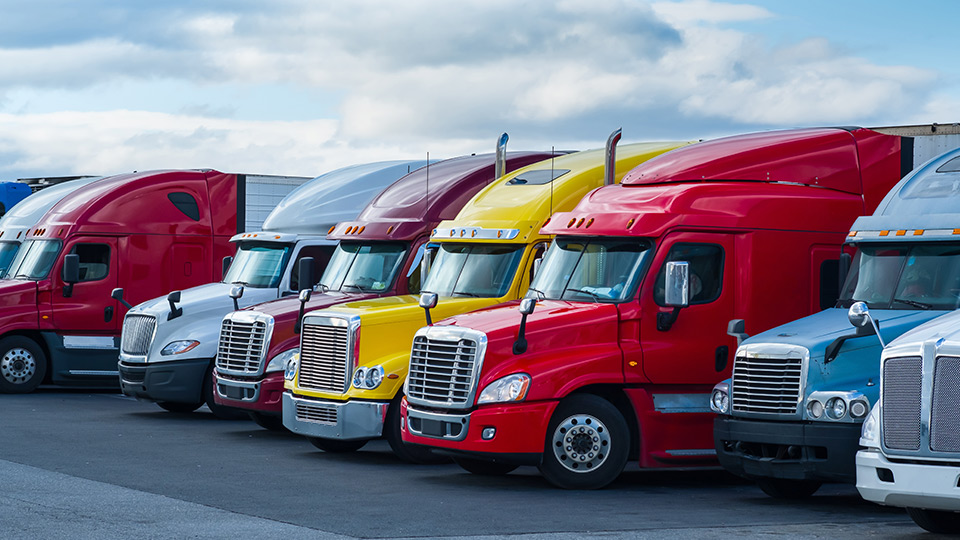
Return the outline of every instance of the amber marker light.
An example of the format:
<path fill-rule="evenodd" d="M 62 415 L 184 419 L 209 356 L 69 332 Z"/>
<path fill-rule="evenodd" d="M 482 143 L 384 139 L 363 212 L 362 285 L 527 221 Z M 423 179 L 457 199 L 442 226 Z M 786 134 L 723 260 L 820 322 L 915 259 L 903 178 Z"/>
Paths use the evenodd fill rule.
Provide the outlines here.
<path fill-rule="evenodd" d="M 851 231 L 848 235 L 849 237 L 853 237 L 857 236 L 857 231 Z"/>
<path fill-rule="evenodd" d="M 900 230 L 896 231 L 896 236 L 903 236 L 906 234 L 906 230 Z"/>
<path fill-rule="evenodd" d="M 460 237 L 463 237 L 465 234 L 465 229 L 461 229 L 460 232 Z"/>
<path fill-rule="evenodd" d="M 583 224 L 585 220 L 584 218 L 580 218 L 576 225 L 577 228 L 580 228 L 582 224 Z"/>
<path fill-rule="evenodd" d="M 594 222 L 594 218 L 590 218 L 587 222 L 585 228 L 589 228 L 592 224 Z"/>
<path fill-rule="evenodd" d="M 358 231 L 358 234 L 362 233 L 365 230 L 365 226 L 361 226 Z"/>
<path fill-rule="evenodd" d="M 626 229 L 630 229 L 635 222 L 635 218 L 631 218 L 627 223 Z"/>
<path fill-rule="evenodd" d="M 497 235 L 498 238 L 501 238 L 502 236 L 502 230 L 498 230 Z"/>
<path fill-rule="evenodd" d="M 916 229 L 913 233 L 914 236 L 919 236 L 924 234 L 925 230 L 921 229 L 917 230 Z"/>
<path fill-rule="evenodd" d="M 474 228 L 471 233 L 471 237 L 475 237 L 477 232 Z"/>
<path fill-rule="evenodd" d="M 335 226 L 331 226 L 328 230 L 328 234 L 330 234 L 334 231 L 336 226 L 334 225 Z"/>
<path fill-rule="evenodd" d="M 576 218 L 571 218 L 569 222 L 568 223 L 567 228 L 572 227 L 576 220 Z"/>
<path fill-rule="evenodd" d="M 392 225 L 390 225 L 387 230 L 387 235 L 391 234 L 394 228 L 394 226 Z M 431 235 L 431 236 L 436 234 L 436 229 L 434 229 Z"/>
<path fill-rule="evenodd" d="M 888 230 L 882 230 L 884 231 L 880 231 L 879 236 L 885 237 L 888 236 L 890 231 Z"/>

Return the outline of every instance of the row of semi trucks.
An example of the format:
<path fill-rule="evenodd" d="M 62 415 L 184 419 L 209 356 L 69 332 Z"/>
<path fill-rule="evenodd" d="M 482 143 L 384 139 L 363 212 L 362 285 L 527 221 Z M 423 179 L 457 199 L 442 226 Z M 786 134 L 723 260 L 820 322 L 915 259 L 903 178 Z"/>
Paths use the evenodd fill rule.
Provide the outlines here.
<path fill-rule="evenodd" d="M 960 211 L 960 127 L 933 125 L 883 128 L 824 128 L 771 131 L 704 141 L 619 144 L 618 130 L 603 149 L 577 152 L 507 152 L 504 134 L 495 153 L 428 162 L 385 162 L 349 167 L 313 179 L 232 174 L 209 171 L 159 171 L 88 180 L 37 216 L 0 224 L 0 242 L 20 242 L 0 284 L 0 391 L 27 392 L 39 385 L 121 385 L 123 392 L 180 413 L 206 405 L 219 417 L 248 414 L 264 428 L 291 430 L 326 452 L 350 452 L 381 436 L 401 459 L 423 462 L 447 456 L 475 474 L 506 474 L 521 465 L 535 465 L 552 484 L 568 488 L 599 488 L 611 483 L 630 461 L 648 469 L 723 466 L 778 498 L 810 496 L 824 481 L 854 481 L 868 500 L 907 507 L 914 520 L 930 530 L 960 530 L 960 411 L 960 347 L 952 333 L 960 300 Z"/>

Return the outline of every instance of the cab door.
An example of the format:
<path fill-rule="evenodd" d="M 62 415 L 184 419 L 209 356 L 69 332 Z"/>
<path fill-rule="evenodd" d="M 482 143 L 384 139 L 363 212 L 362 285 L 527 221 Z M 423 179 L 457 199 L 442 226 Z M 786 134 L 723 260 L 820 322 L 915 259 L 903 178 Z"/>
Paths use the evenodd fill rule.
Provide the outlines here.
<path fill-rule="evenodd" d="M 111 291 L 118 286 L 118 272 L 117 239 L 110 237 L 80 237 L 72 240 L 64 249 L 51 277 L 54 287 L 52 294 L 52 308 L 55 327 L 58 334 L 111 335 L 117 333 L 123 316 L 116 312 L 117 302 L 110 297 Z M 72 285 L 72 290 L 63 280 L 63 261 L 66 254 L 75 254 L 79 255 L 80 281 Z"/>
<path fill-rule="evenodd" d="M 641 311 L 640 334 L 642 345 L 643 373 L 654 384 L 684 384 L 711 385 L 729 376 L 736 344 L 735 340 L 726 334 L 728 320 L 734 318 L 736 286 L 736 273 L 733 235 L 717 233 L 684 232 L 668 235 L 657 251 L 657 255 L 641 289 L 640 306 Z M 689 263 L 689 306 L 680 309 L 670 328 L 664 324 L 675 309 L 666 305 L 664 299 L 665 267 L 669 261 L 685 261 Z"/>

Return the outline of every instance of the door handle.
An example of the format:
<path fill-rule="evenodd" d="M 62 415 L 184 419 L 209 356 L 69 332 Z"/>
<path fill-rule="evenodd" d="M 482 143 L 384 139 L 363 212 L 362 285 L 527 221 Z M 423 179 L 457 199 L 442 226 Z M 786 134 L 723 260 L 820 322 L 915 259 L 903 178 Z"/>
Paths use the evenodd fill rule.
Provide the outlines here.
<path fill-rule="evenodd" d="M 104 310 L 104 322 L 109 322 L 112 320 L 113 316 L 114 310 L 113 306 L 107 306 Z"/>
<path fill-rule="evenodd" d="M 718 372 L 722 372 L 726 368 L 728 361 L 728 354 L 729 350 L 727 346 L 718 346 L 715 352 L 715 370 Z"/>

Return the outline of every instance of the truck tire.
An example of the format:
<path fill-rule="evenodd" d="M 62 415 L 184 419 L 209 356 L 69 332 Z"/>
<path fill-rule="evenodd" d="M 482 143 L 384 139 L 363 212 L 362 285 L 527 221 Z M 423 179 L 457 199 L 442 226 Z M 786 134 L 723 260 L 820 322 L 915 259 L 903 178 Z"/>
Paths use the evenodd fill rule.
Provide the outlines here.
<path fill-rule="evenodd" d="M 270 415 L 254 411 L 250 412 L 248 412 L 249 417 L 259 426 L 265 429 L 272 431 L 281 432 L 286 430 L 283 424 L 281 416 Z"/>
<path fill-rule="evenodd" d="M 775 478 L 762 478 L 756 481 L 761 490 L 769 496 L 778 499 L 793 500 L 806 498 L 814 494 L 820 487 L 823 483 L 813 480 L 798 480 Z"/>
<path fill-rule="evenodd" d="M 170 402 L 157 402 L 158 406 L 167 411 L 174 413 L 191 413 L 204 404 L 202 403 L 192 403 Z"/>
<path fill-rule="evenodd" d="M 586 394 L 575 394 L 561 401 L 552 417 L 547 430 L 543 457 L 539 470 L 550 483 L 565 489 L 596 489 L 604 487 L 614 481 L 622 471 L 627 461 L 630 444 L 630 431 L 621 413 L 611 402 L 597 396 Z"/>
<path fill-rule="evenodd" d="M 231 407 L 224 406 L 216 403 L 214 396 L 213 370 L 215 362 L 211 361 L 210 366 L 206 373 L 203 383 L 203 398 L 205 403 L 216 418 L 224 420 L 234 420 L 249 419 L 247 412 L 243 410 Z"/>
<path fill-rule="evenodd" d="M 29 393 L 36 389 L 44 379 L 47 369 L 47 359 L 41 347 L 35 341 L 23 336 L 8 336 L 0 340 L 0 393 Z"/>
<path fill-rule="evenodd" d="M 395 455 L 404 461 L 417 464 L 430 464 L 445 463 L 451 460 L 447 457 L 436 454 L 429 448 L 424 446 L 405 443 L 402 439 L 402 434 L 400 426 L 400 402 L 402 398 L 402 392 L 392 400 L 387 413 L 383 433 Z"/>
<path fill-rule="evenodd" d="M 348 453 L 356 451 L 363 447 L 369 441 L 365 439 L 353 440 L 329 439 L 314 437 L 307 437 L 310 442 L 317 448 L 329 453 Z"/>
<path fill-rule="evenodd" d="M 955 534 L 960 533 L 960 513 L 948 511 L 931 510 L 916 508 L 906 508 L 907 513 L 916 524 L 928 532 L 946 534 Z"/>
<path fill-rule="evenodd" d="M 457 456 L 452 460 L 463 469 L 473 474 L 483 476 L 499 476 L 506 475 L 514 470 L 519 466 L 509 464 Z"/>

